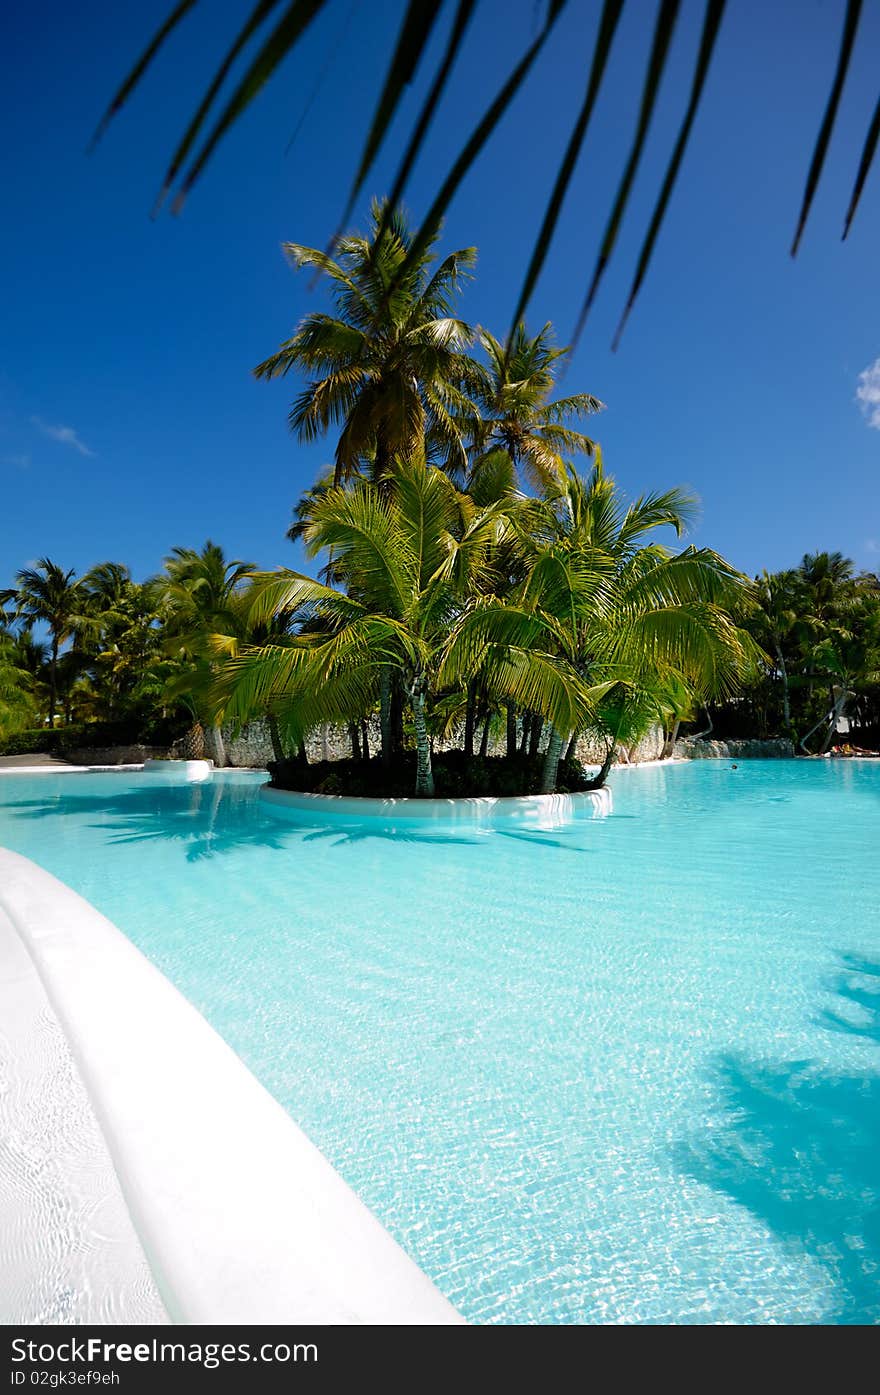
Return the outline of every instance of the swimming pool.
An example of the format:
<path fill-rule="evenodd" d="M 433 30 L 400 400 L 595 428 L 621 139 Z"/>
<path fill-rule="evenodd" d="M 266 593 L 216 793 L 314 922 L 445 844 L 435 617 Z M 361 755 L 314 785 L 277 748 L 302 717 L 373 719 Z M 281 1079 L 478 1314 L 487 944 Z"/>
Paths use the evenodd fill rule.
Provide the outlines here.
<path fill-rule="evenodd" d="M 551 832 L 346 824 L 276 816 L 258 801 L 259 776 L 229 773 L 199 787 L 156 786 L 141 774 L 8 776 L 0 779 L 0 844 L 24 853 L 78 890 L 121 927 L 204 1013 L 462 1313 L 475 1322 L 862 1322 L 880 1320 L 880 896 L 880 768 L 862 762 L 704 762 L 623 771 L 614 778 L 615 814 Z"/>

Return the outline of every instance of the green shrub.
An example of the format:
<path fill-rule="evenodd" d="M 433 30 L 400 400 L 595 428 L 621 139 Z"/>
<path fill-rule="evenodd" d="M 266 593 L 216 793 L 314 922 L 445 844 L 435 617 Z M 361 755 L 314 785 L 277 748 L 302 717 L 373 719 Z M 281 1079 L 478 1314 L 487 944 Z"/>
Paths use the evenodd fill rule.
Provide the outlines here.
<path fill-rule="evenodd" d="M 157 717 L 142 721 L 122 720 L 114 722 L 101 722 L 77 723 L 51 729 L 46 727 L 20 731 L 0 742 L 0 755 L 22 755 L 40 753 L 62 756 L 71 750 L 133 745 L 137 744 L 167 746 L 180 734 L 180 723 Z"/>

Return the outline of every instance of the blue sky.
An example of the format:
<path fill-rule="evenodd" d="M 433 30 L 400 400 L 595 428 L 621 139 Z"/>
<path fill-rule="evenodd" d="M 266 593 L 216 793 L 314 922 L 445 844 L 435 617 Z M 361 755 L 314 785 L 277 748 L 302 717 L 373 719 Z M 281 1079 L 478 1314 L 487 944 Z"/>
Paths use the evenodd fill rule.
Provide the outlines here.
<path fill-rule="evenodd" d="M 292 384 L 258 384 L 249 373 L 324 295 L 288 269 L 278 247 L 285 238 L 323 246 L 341 211 L 402 2 L 337 0 L 220 151 L 180 217 L 148 218 L 168 157 L 218 56 L 210 19 L 225 10 L 231 26 L 244 6 L 225 0 L 200 7 L 93 156 L 84 151 L 110 93 L 155 26 L 146 6 L 53 3 L 16 7 L 8 18 L 0 98 L 5 133 L 0 424 L 0 583 L 41 554 L 80 571 L 106 557 L 128 562 L 137 578 L 155 571 L 172 544 L 199 546 L 209 535 L 234 555 L 267 566 L 298 561 L 284 535 L 293 502 L 332 453 L 332 444 L 303 448 L 288 433 L 285 417 Z M 844 0 L 732 0 L 702 109 L 646 285 L 617 355 L 609 348 L 682 104 L 703 7 L 685 0 L 670 71 L 618 249 L 562 390 L 590 390 L 608 404 L 595 426 L 609 468 L 629 494 L 684 482 L 703 500 L 695 541 L 716 547 L 747 571 L 794 564 L 805 550 L 840 549 L 866 568 L 880 565 L 880 322 L 877 278 L 880 169 L 873 170 L 850 240 L 840 243 L 841 222 L 875 96 L 880 4 L 870 0 L 825 175 L 797 262 L 787 256 L 809 156 L 833 70 Z M 503 335 L 573 111 L 579 103 L 599 5 L 576 0 L 502 129 L 459 193 L 448 218 L 444 246 L 478 245 L 479 270 L 461 311 Z M 529 317 L 535 326 L 551 319 L 564 343 L 572 330 L 632 131 L 655 5 L 630 1 L 590 137 Z M 409 189 L 408 206 L 419 216 L 464 134 L 535 30 L 534 0 L 483 0 L 466 56 Z M 370 194 L 385 191 L 406 126 L 404 112 L 356 214 L 362 225 Z"/>

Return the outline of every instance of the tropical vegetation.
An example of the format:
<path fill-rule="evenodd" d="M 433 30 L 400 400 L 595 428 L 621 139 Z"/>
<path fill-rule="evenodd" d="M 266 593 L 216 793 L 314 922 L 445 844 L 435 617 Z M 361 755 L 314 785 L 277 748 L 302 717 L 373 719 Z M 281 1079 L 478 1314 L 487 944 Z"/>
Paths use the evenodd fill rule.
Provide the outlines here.
<path fill-rule="evenodd" d="M 835 743 L 855 743 L 875 749 L 880 745 L 880 577 L 873 572 L 857 573 L 851 560 L 836 552 L 807 553 L 797 567 L 755 578 L 756 603 L 742 621 L 763 652 L 762 663 L 734 700 L 719 705 L 710 713 L 718 736 L 787 736 L 801 753 L 824 753 Z"/>
<path fill-rule="evenodd" d="M 81 577 L 48 557 L 19 572 L 14 588 L 0 594 L 0 740 L 39 749 L 83 728 L 125 730 L 127 739 L 176 736 L 181 753 L 225 762 L 224 733 L 264 719 L 271 738 L 274 779 L 303 788 L 412 794 L 551 791 L 601 784 L 616 754 L 629 751 L 652 726 L 665 729 L 667 749 L 696 723 L 725 735 L 785 735 L 806 752 L 827 749 L 846 720 L 868 731 L 880 712 L 880 583 L 834 552 L 806 556 L 799 568 L 749 580 L 710 548 L 676 544 L 694 519 L 694 498 L 676 488 L 627 501 L 606 470 L 597 441 L 581 429 L 603 406 L 589 391 L 558 396 L 555 372 L 566 359 L 548 324 L 532 335 L 522 323 L 505 342 L 462 318 L 458 298 L 476 260 L 473 248 L 440 257 L 433 242 L 417 251 L 403 214 L 376 203 L 368 235 L 341 238 L 336 257 L 291 243 L 293 266 L 320 270 L 330 287 L 333 312 L 313 311 L 255 372 L 260 379 L 298 376 L 289 424 L 299 440 L 327 438 L 333 462 L 296 503 L 289 533 L 318 565 L 315 575 L 283 567 L 267 572 L 226 556 L 217 544 L 172 548 L 159 575 L 137 583 L 123 564 L 104 561 Z M 329 724 L 346 731 L 352 757 L 330 770 L 308 759 L 309 737 Z"/>

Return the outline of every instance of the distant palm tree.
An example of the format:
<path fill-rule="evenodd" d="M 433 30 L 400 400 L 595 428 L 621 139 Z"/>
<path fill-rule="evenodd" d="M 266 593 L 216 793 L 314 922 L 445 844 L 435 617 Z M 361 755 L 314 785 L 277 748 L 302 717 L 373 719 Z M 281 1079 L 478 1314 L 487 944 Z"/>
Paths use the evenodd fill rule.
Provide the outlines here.
<path fill-rule="evenodd" d="M 795 571 L 771 573 L 764 570 L 756 582 L 757 608 L 752 618 L 750 628 L 762 645 L 772 655 L 782 688 L 783 725 L 787 736 L 792 732 L 790 677 L 784 651 L 797 626 L 799 611 L 804 599 L 803 577 Z"/>
<path fill-rule="evenodd" d="M 164 571 L 150 583 L 152 598 L 163 623 L 166 650 L 179 658 L 180 668 L 169 684 L 168 695 L 188 702 L 194 718 L 186 743 L 186 754 L 192 759 L 199 755 L 198 745 L 207 738 L 207 749 L 215 764 L 222 766 L 226 763 L 222 734 L 208 697 L 213 670 L 209 641 L 213 633 L 235 633 L 234 611 L 243 581 L 256 571 L 252 564 L 236 560 L 228 561 L 221 547 L 208 539 L 200 552 L 176 546 L 164 561 Z"/>
<path fill-rule="evenodd" d="M 283 247 L 295 267 L 311 267 L 330 278 L 337 314 L 310 313 L 281 348 L 254 369 L 257 378 L 276 378 L 296 369 L 310 379 L 290 408 L 289 423 L 301 440 L 313 441 L 337 424 L 341 429 L 335 455 L 336 484 L 370 464 L 374 478 L 386 476 L 396 458 L 422 456 L 426 447 L 438 464 L 463 477 L 466 459 L 463 435 L 477 411 L 466 390 L 474 379 L 474 365 L 463 351 L 472 338 L 471 328 L 453 312 L 463 278 L 475 263 L 475 249 L 455 250 L 436 266 L 431 243 L 404 269 L 413 242 L 403 214 L 374 203 L 370 237 L 347 235 L 338 242 L 337 260 L 315 249 L 289 242 Z"/>
<path fill-rule="evenodd" d="M 89 674 L 89 695 L 104 716 L 111 721 L 145 686 L 159 692 L 161 685 L 150 671 L 158 662 L 160 635 L 150 586 L 135 583 L 127 566 L 113 562 L 104 562 L 92 568 L 81 580 L 84 602 L 84 615 L 75 640 Z"/>
<path fill-rule="evenodd" d="M 815 616 L 825 618 L 839 602 L 842 596 L 851 591 L 854 579 L 853 562 L 838 551 L 804 554 L 799 570 L 801 579 L 807 590 Z"/>
<path fill-rule="evenodd" d="M 475 433 L 476 456 L 472 473 L 475 486 L 486 469 L 498 469 L 497 451 L 509 457 L 514 473 L 534 488 L 544 490 L 561 484 L 565 476 L 565 463 L 577 454 L 592 456 L 598 451 L 593 440 L 570 425 L 600 411 L 604 404 L 587 392 L 553 400 L 550 395 L 555 384 L 554 366 L 568 351 L 554 346 L 549 322 L 532 338 L 520 322 L 507 346 L 502 344 L 486 330 L 479 331 L 479 341 L 487 356 L 488 364 L 481 374 L 477 397 L 482 417 Z"/>
<path fill-rule="evenodd" d="M 72 569 L 65 572 L 48 558 L 42 558 L 31 568 L 24 569 L 17 574 L 17 615 L 26 625 L 45 624 L 50 633 L 49 687 L 49 725 L 54 727 L 58 693 L 58 658 L 60 646 L 75 633 L 82 609 L 83 594 Z"/>

